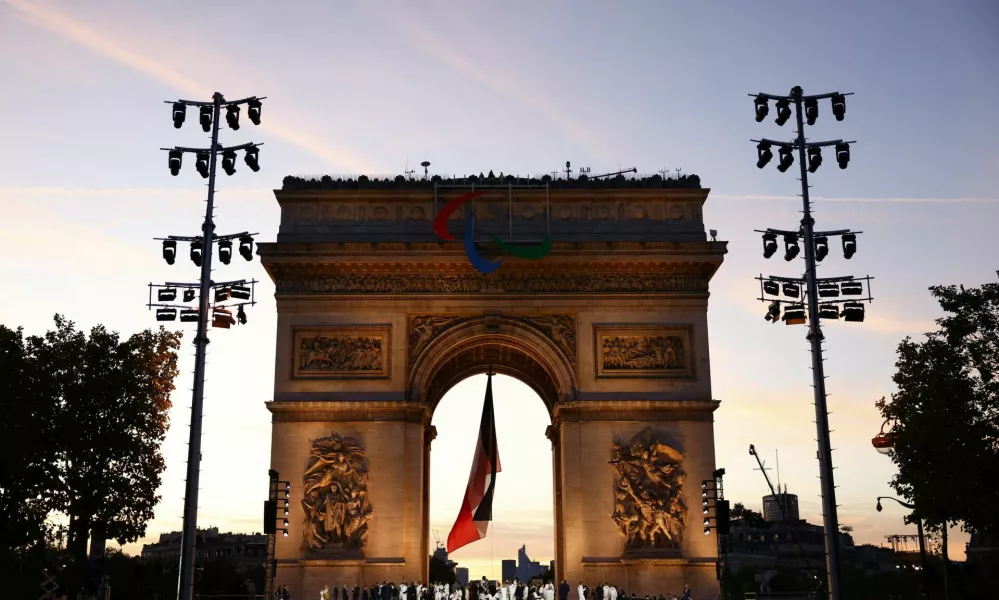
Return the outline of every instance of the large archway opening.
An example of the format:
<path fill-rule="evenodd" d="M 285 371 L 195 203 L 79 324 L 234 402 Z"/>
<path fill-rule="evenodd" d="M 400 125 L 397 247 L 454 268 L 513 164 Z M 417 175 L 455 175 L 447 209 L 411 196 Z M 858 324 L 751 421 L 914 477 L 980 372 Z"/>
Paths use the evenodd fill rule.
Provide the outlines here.
<path fill-rule="evenodd" d="M 513 575 L 523 577 L 525 573 L 537 574 L 550 568 L 555 556 L 554 478 L 551 442 L 546 436 L 551 420 L 550 411 L 536 389 L 539 382 L 534 380 L 529 384 L 516 377 L 500 374 L 493 376 L 493 397 L 502 472 L 498 475 L 493 505 L 493 520 L 486 538 L 461 548 L 447 558 L 458 563 L 457 569 L 466 569 L 469 580 L 477 580 L 484 576 L 494 581 L 511 577 L 510 564 L 502 561 L 515 561 Z M 487 379 L 486 375 L 477 373 L 450 385 L 434 408 L 432 424 L 436 431 L 430 454 L 429 517 L 429 546 L 432 552 L 441 544 L 446 546 L 447 537 L 458 514 L 465 491 L 477 438 Z M 523 547 L 535 566 L 525 565 L 520 551 Z"/>

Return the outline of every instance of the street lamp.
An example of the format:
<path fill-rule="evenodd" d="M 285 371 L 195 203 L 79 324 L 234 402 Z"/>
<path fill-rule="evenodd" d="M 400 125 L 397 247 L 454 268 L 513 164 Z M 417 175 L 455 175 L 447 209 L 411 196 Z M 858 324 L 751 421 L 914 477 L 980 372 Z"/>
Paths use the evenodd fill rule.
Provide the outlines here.
<path fill-rule="evenodd" d="M 259 170 L 259 144 L 251 143 L 225 148 L 219 143 L 220 112 L 225 107 L 227 124 L 235 131 L 239 128 L 240 106 L 245 104 L 250 121 L 259 125 L 262 98 L 253 97 L 229 101 L 216 91 L 210 102 L 185 100 L 171 101 L 173 123 L 176 128 L 182 128 L 188 106 L 198 107 L 199 122 L 204 132 L 212 134 L 210 148 L 163 148 L 168 154 L 168 166 L 173 177 L 180 174 L 184 153 L 194 154 L 196 171 L 208 181 L 206 210 L 200 236 L 177 236 L 161 237 L 164 261 L 172 265 L 176 262 L 177 242 L 190 242 L 190 259 L 200 270 L 200 282 L 193 283 L 150 284 L 149 309 L 156 308 L 157 321 L 173 321 L 178 315 L 181 322 L 197 322 L 194 380 L 181 545 L 181 556 L 178 583 L 178 600 L 192 600 L 194 593 L 196 539 L 206 355 L 210 312 L 212 327 L 229 329 L 233 324 L 246 324 L 245 306 L 254 304 L 255 281 L 239 280 L 217 283 L 211 279 L 213 246 L 219 244 L 219 258 L 223 264 L 229 264 L 232 256 L 232 240 L 239 239 L 240 253 L 246 260 L 252 260 L 252 253 L 243 249 L 247 244 L 252 247 L 252 235 L 248 232 L 220 236 L 215 234 L 214 199 L 218 155 L 223 155 L 222 167 L 228 175 L 234 174 L 236 151 L 246 151 L 245 162 L 254 171 Z M 176 289 L 183 289 L 183 302 L 192 302 L 198 292 L 197 307 L 168 303 L 176 300 Z M 153 288 L 157 288 L 157 303 L 152 302 Z M 231 299 L 243 301 L 225 305 L 219 304 Z"/>
<path fill-rule="evenodd" d="M 886 455 L 890 454 L 894 448 L 894 444 L 897 434 L 890 430 L 887 432 L 884 431 L 885 427 L 891 420 L 886 420 L 882 425 L 879 434 L 878 434 L 872 438 L 872 446 L 880 453 Z"/>
<path fill-rule="evenodd" d="M 924 587 L 924 594 L 928 597 L 931 595 L 929 573 L 927 569 L 927 559 L 926 550 L 922 520 L 915 512 L 916 508 L 914 504 L 908 503 L 893 497 L 883 497 L 877 497 L 876 511 L 880 512 L 884 509 L 880 500 L 885 499 L 893 500 L 903 507 L 914 511 L 909 520 L 915 520 L 917 528 L 918 540 L 919 545 L 921 570 L 923 571 L 924 577 L 923 585 Z"/>

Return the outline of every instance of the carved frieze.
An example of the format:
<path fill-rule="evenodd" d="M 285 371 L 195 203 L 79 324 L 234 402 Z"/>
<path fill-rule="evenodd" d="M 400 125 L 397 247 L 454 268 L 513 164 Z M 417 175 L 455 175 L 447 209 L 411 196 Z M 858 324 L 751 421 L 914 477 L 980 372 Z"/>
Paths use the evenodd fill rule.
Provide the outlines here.
<path fill-rule="evenodd" d="M 365 544 L 372 507 L 368 498 L 368 472 L 363 447 L 357 439 L 350 437 L 342 437 L 333 431 L 330 436 L 318 438 L 311 442 L 308 464 L 303 477 L 303 496 L 301 503 L 304 512 L 303 535 L 303 549 L 312 553 L 349 551 L 359 549 Z"/>
<path fill-rule="evenodd" d="M 557 273 L 519 273 L 503 274 L 499 272 L 485 276 L 478 274 L 432 274 L 428 273 L 390 274 L 283 275 L 276 280 L 277 295 L 368 294 L 427 293 L 435 294 L 493 293 L 706 293 L 708 289 L 708 277 L 698 274 L 638 273 L 589 273 L 579 274 Z"/>
<path fill-rule="evenodd" d="M 692 326 L 673 326 L 630 324 L 626 325 L 594 325 L 595 357 L 598 377 L 650 377 L 688 379 L 694 377 L 694 366 L 692 352 Z"/>
<path fill-rule="evenodd" d="M 317 328 L 297 328 L 293 330 L 292 359 L 292 378 L 297 379 L 358 379 L 385 378 L 389 376 L 390 346 L 390 325 L 364 325 L 360 326 L 329 326 Z"/>
<path fill-rule="evenodd" d="M 614 486 L 614 511 L 611 515 L 625 540 L 627 550 L 666 550 L 678 548 L 686 528 L 687 509 L 683 496 L 684 477 L 683 454 L 662 440 L 661 435 L 648 427 L 628 441 L 616 440 L 612 445 L 610 463 L 616 471 Z"/>
<path fill-rule="evenodd" d="M 420 315 L 411 317 L 409 331 L 408 346 L 409 363 L 411 367 L 419 355 L 431 341 L 447 328 L 463 320 L 461 316 L 445 315 Z"/>

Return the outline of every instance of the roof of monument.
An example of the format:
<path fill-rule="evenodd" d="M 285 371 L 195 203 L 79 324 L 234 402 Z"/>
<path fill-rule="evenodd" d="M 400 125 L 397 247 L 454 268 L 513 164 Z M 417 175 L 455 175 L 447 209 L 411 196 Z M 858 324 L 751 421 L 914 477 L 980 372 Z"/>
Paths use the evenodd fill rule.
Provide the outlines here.
<path fill-rule="evenodd" d="M 437 185 L 467 186 L 471 185 L 522 186 L 538 186 L 548 184 L 550 189 L 655 189 L 701 189 L 700 178 L 693 174 L 679 174 L 675 177 L 664 177 L 660 174 L 627 176 L 621 175 L 605 178 L 589 178 L 585 174 L 574 178 L 553 178 L 550 174 L 530 176 L 505 175 L 501 172 L 498 176 L 491 171 L 486 175 L 446 176 L 436 175 L 426 178 L 414 178 L 401 175 L 342 175 L 316 175 L 288 176 L 283 179 L 282 190 L 385 189 L 407 190 L 432 189 Z"/>

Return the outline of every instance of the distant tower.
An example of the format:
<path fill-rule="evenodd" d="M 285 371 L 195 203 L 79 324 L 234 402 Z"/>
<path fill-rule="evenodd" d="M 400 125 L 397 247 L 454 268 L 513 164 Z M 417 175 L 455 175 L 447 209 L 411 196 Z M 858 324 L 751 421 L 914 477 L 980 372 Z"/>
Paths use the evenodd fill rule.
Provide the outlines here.
<path fill-rule="evenodd" d="M 783 492 L 778 491 L 776 495 L 768 495 L 763 497 L 763 514 L 765 522 L 779 522 L 783 521 L 781 510 L 782 506 L 787 519 L 792 522 L 800 520 L 797 495 L 788 493 L 786 485 Z"/>

